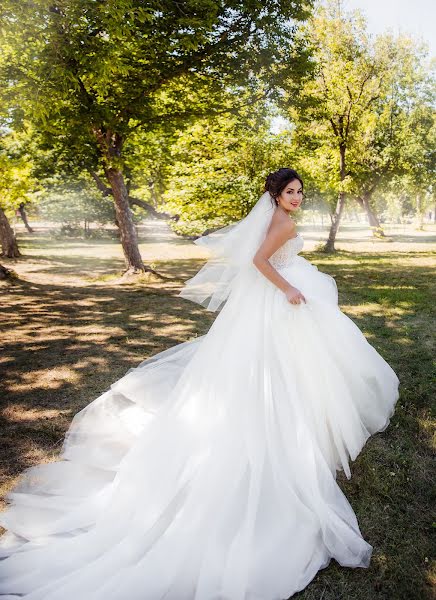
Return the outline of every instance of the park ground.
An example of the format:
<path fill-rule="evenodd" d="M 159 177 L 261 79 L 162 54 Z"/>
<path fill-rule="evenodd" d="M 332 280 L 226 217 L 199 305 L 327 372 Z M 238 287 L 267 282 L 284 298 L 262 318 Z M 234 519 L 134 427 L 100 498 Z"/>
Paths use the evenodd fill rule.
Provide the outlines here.
<path fill-rule="evenodd" d="M 0 495 L 4 495 L 14 484 L 23 469 L 43 461 L 56 460 L 66 430 L 74 414 L 107 389 L 129 369 L 150 356 L 173 345 L 206 333 L 216 315 L 176 296 L 184 280 L 193 275 L 205 260 L 204 250 L 172 234 L 165 222 L 148 220 L 139 227 L 141 253 L 145 261 L 167 277 L 163 280 L 120 280 L 123 263 L 121 247 L 112 239 L 85 240 L 56 237 L 51 229 L 39 224 L 31 235 L 18 226 L 17 233 L 23 257 L 15 261 L 3 259 L 2 263 L 16 272 L 18 278 L 0 285 L 1 310 L 0 315 L 1 479 Z M 386 227 L 387 240 L 373 240 L 366 226 L 353 223 L 340 229 L 336 255 L 326 255 L 314 250 L 325 234 L 321 227 L 307 225 L 299 228 L 306 242 L 302 255 L 337 280 L 341 310 L 350 317 L 397 373 L 401 383 L 399 403 L 388 430 L 371 437 L 352 466 L 351 481 L 339 472 L 338 482 L 355 510 L 363 536 L 375 548 L 369 569 L 346 569 L 332 561 L 297 598 L 303 600 L 429 600 L 436 597 L 434 486 L 435 416 L 431 409 L 434 398 L 434 355 L 436 226 L 426 225 L 424 231 L 417 231 L 411 226 Z"/>

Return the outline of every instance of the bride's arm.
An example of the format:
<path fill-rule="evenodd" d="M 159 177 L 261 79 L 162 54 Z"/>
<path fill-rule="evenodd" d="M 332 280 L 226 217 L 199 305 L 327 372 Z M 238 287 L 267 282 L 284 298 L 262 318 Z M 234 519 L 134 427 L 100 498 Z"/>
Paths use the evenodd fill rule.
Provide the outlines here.
<path fill-rule="evenodd" d="M 290 220 L 282 221 L 272 222 L 269 230 L 264 240 L 258 249 L 253 259 L 253 263 L 261 273 L 281 290 L 284 292 L 289 302 L 295 303 L 299 303 L 300 299 L 305 301 L 304 297 L 298 289 L 293 286 L 283 277 L 279 273 L 272 265 L 269 260 L 273 253 L 281 247 L 287 240 L 295 235 L 295 224 Z"/>

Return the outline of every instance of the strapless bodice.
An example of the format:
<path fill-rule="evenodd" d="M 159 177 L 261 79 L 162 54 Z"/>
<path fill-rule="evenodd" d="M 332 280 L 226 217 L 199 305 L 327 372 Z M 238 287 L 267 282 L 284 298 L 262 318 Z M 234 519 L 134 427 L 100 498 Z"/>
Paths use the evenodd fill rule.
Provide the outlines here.
<path fill-rule="evenodd" d="M 304 243 L 304 239 L 298 232 L 295 237 L 291 238 L 284 243 L 276 252 L 272 254 L 269 260 L 273 267 L 277 269 L 285 267 L 291 264 L 293 258 L 302 250 Z"/>

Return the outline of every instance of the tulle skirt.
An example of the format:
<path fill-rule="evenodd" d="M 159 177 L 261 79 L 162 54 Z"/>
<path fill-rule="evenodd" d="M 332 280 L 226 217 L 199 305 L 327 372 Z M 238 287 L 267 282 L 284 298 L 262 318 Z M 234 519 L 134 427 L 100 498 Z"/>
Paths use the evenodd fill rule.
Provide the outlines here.
<path fill-rule="evenodd" d="M 308 304 L 289 305 L 284 294 L 254 268 L 242 274 L 207 334 L 175 346 L 140 363 L 75 416 L 66 435 L 59 461 L 29 468 L 7 497 L 9 504 L 0 521 L 8 531 L 0 540 L 0 594 L 21 594 L 28 600 L 187 600 L 281 600 L 304 588 L 332 558 L 347 567 L 368 567 L 373 547 L 363 539 L 354 511 L 335 480 L 338 469 L 350 477 L 350 461 L 356 458 L 369 436 L 388 427 L 398 396 L 398 377 L 353 322 L 338 307 L 335 280 L 298 255 L 280 273 L 303 292 Z"/>

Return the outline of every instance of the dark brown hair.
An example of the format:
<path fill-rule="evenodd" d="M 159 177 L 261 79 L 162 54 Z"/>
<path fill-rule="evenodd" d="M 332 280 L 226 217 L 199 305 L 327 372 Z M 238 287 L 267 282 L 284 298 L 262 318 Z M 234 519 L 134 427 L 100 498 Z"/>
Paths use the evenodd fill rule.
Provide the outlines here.
<path fill-rule="evenodd" d="M 269 191 L 277 206 L 277 198 L 289 182 L 296 179 L 300 182 L 303 189 L 304 189 L 304 184 L 302 179 L 296 171 L 292 169 L 288 168 L 281 168 L 276 171 L 271 173 L 267 176 L 265 181 L 264 192 Z"/>

